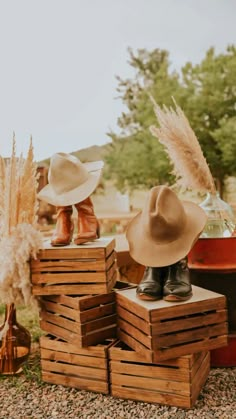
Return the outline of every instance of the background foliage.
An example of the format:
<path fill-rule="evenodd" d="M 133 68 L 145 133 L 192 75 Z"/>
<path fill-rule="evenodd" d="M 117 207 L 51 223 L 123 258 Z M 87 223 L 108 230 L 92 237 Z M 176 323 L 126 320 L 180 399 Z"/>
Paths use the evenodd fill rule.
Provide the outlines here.
<path fill-rule="evenodd" d="M 174 179 L 171 174 L 171 164 L 161 144 L 149 133 L 149 126 L 157 123 L 149 97 L 150 93 L 159 105 L 172 105 L 172 95 L 182 108 L 197 136 L 220 192 L 222 192 L 223 184 L 226 177 L 236 173 L 236 99 L 236 50 L 235 46 L 229 46 L 225 52 L 217 55 L 213 47 L 208 50 L 201 63 L 194 65 L 187 62 L 179 74 L 171 70 L 168 51 L 157 49 L 150 51 L 141 49 L 136 52 L 129 49 L 129 62 L 134 70 L 134 77 L 130 79 L 123 79 L 117 76 L 119 95 L 127 110 L 118 118 L 119 133 L 112 132 L 108 133 L 112 141 L 105 156 L 108 167 L 109 176 L 115 180 L 117 188 L 123 191 L 141 187 L 149 187 L 165 183 L 173 183 Z"/>

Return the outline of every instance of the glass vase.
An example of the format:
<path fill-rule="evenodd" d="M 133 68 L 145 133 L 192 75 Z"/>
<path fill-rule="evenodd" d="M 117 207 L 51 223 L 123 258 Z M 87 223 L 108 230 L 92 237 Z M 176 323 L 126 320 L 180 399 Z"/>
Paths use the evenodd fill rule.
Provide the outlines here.
<path fill-rule="evenodd" d="M 29 331 L 21 325 L 17 323 L 16 316 L 16 309 L 14 304 L 7 304 L 5 310 L 5 320 L 4 324 L 0 328 L 0 374 L 16 374 L 22 371 L 22 366 L 28 358 L 30 352 L 31 338 Z"/>
<path fill-rule="evenodd" d="M 222 200 L 218 192 L 215 194 L 207 193 L 206 199 L 199 205 L 206 213 L 208 217 L 205 227 L 200 237 L 201 238 L 225 238 L 230 237 L 233 235 L 235 228 L 235 217 L 232 209 L 229 204 Z"/>

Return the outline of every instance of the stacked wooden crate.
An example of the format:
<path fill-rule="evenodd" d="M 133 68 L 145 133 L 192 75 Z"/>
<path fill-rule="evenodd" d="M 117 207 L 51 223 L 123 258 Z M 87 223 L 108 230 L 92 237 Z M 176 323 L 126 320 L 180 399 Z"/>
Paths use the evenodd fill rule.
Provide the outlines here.
<path fill-rule="evenodd" d="M 116 315 L 114 286 L 116 282 L 117 269 L 116 264 L 115 239 L 100 239 L 94 242 L 79 246 L 72 245 L 64 247 L 51 247 L 50 243 L 45 243 L 36 260 L 31 260 L 32 284 L 33 295 L 40 296 L 41 304 L 41 329 L 48 335 L 40 337 L 42 376 L 43 380 L 51 383 L 72 386 L 83 389 L 108 393 L 109 389 L 108 370 L 108 348 L 116 336 Z"/>
<path fill-rule="evenodd" d="M 226 300 L 225 296 L 193 286 L 193 295 L 191 299 L 185 302 L 170 303 L 163 300 L 150 302 L 141 300 L 137 297 L 135 288 L 121 290 L 116 292 L 118 324 L 118 335 L 121 341 L 127 345 L 126 349 L 113 347 L 109 348 L 110 364 L 111 395 L 119 397 L 132 398 L 142 401 L 151 401 L 183 407 L 192 407 L 196 400 L 208 375 L 210 364 L 209 350 L 227 345 L 227 319 Z"/>
<path fill-rule="evenodd" d="M 168 360 L 151 363 L 145 362 L 143 355 L 138 352 L 132 350 L 123 343 L 119 342 L 109 348 L 110 366 L 111 392 L 113 396 L 128 399 L 171 405 L 180 407 L 189 408 L 193 406 L 198 396 L 200 391 L 206 380 L 210 370 L 209 357 L 209 351 L 205 351 Z"/>
<path fill-rule="evenodd" d="M 37 260 L 31 263 L 33 293 L 41 298 L 41 328 L 47 335 L 40 338 L 42 377 L 44 381 L 108 394 L 118 397 L 165 404 L 189 408 L 193 406 L 207 378 L 210 367 L 209 350 L 227 345 L 227 313 L 225 296 L 193 286 L 193 296 L 186 302 L 171 303 L 161 300 L 152 302 L 140 300 L 136 295 L 136 287 L 129 284 L 116 283 L 117 268 L 116 263 L 115 240 L 104 238 L 85 245 L 54 248 L 46 243 Z"/>

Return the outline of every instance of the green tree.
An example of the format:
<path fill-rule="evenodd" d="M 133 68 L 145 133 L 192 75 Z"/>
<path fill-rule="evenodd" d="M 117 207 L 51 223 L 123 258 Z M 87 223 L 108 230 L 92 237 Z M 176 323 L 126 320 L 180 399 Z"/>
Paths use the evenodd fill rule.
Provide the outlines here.
<path fill-rule="evenodd" d="M 213 175 L 217 181 L 220 192 L 222 192 L 223 184 L 225 177 L 229 175 L 235 175 L 236 171 L 236 162 L 233 161 L 233 156 L 229 157 L 229 153 L 234 151 L 236 142 L 235 133 L 236 90 L 236 48 L 233 46 L 229 46 L 224 54 L 215 55 L 214 47 L 208 50 L 205 57 L 200 64 L 194 66 L 189 63 L 184 66 L 182 70 L 183 82 L 182 82 L 185 93 L 185 99 L 183 104 L 183 108 L 198 138 Z"/>
<path fill-rule="evenodd" d="M 149 126 L 155 122 L 155 116 L 153 112 L 153 108 L 148 93 L 152 86 L 156 86 L 155 97 L 159 102 L 169 104 L 172 102 L 171 95 L 176 94 L 180 87 L 179 82 L 179 77 L 176 72 L 170 73 L 169 68 L 168 52 L 157 49 L 151 52 L 142 49 L 138 50 L 136 55 L 130 48 L 130 65 L 135 69 L 135 75 L 133 79 L 124 80 L 118 77 L 118 91 L 123 102 L 127 108 L 127 112 L 122 113 L 118 120 L 118 124 L 121 130 L 119 136 L 113 132 L 108 134 L 112 140 L 108 154 L 106 158 L 108 165 L 109 176 L 115 179 L 116 185 L 120 190 L 124 190 L 142 187 L 151 187 L 161 183 L 166 183 L 173 180 L 173 176 L 170 175 L 171 169 L 171 165 L 162 145 L 153 137 L 149 131 Z"/>
<path fill-rule="evenodd" d="M 150 187 L 159 183 L 172 182 L 174 178 L 170 176 L 171 164 L 162 146 L 149 132 L 149 126 L 157 123 L 154 114 L 152 104 L 149 98 L 150 93 L 158 104 L 172 105 L 172 95 L 183 109 L 198 138 L 213 175 L 217 179 L 220 191 L 226 175 L 234 175 L 236 171 L 236 160 L 232 159 L 236 144 L 235 133 L 236 61 L 236 48 L 230 45 L 224 54 L 216 55 L 213 47 L 208 51 L 200 64 L 194 65 L 188 63 L 182 68 L 181 77 L 175 72 L 170 72 L 170 66 L 168 52 L 157 49 L 150 52 L 143 50 L 138 50 L 136 54 L 130 49 L 130 64 L 133 68 L 135 73 L 133 79 L 123 80 L 118 77 L 118 91 L 123 102 L 127 106 L 127 111 L 123 113 L 118 120 L 120 134 L 110 133 L 112 143 L 107 158 L 110 174 L 116 181 L 117 186 L 121 189 L 142 186 Z"/>

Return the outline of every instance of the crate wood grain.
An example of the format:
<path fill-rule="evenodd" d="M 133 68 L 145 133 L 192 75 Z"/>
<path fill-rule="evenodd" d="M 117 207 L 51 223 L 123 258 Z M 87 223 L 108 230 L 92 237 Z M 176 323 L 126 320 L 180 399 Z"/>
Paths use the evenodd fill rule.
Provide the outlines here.
<path fill-rule="evenodd" d="M 154 362 L 206 350 L 215 349 L 227 345 L 228 328 L 227 319 L 226 299 L 223 295 L 194 286 L 193 287 L 193 295 L 190 300 L 184 302 L 174 303 L 167 302 L 163 300 L 157 301 L 144 301 L 139 299 L 134 288 L 124 290 L 116 291 L 118 334 L 119 339 L 136 351 L 142 353 L 145 358 L 148 362 Z"/>
<path fill-rule="evenodd" d="M 42 330 L 54 336 L 75 344 L 81 347 L 85 347 L 97 344 L 101 342 L 105 339 L 116 337 L 117 329 L 115 291 L 105 294 L 81 296 L 66 295 L 48 296 L 42 296 L 40 300 L 41 305 L 40 316 L 40 325 Z M 132 284 L 117 281 L 114 289 L 124 289 L 132 286 Z"/>
<path fill-rule="evenodd" d="M 90 391 L 99 392 L 106 394 L 110 393 L 109 392 L 108 359 L 108 349 L 113 341 L 106 341 L 102 344 L 81 349 L 74 345 L 48 335 L 40 337 L 40 350 L 41 358 L 42 380 L 46 382 L 58 385 L 62 385 Z"/>
<path fill-rule="evenodd" d="M 210 369 L 210 355 L 209 351 L 205 351 L 180 357 L 166 361 L 162 361 L 157 364 L 153 364 L 145 363 L 142 356 L 124 344 L 119 342 L 109 348 L 109 364 L 111 388 L 111 395 L 117 397 L 128 399 L 132 399 L 145 402 L 157 403 L 186 408 L 191 408 L 193 407 L 208 376 Z"/>
<path fill-rule="evenodd" d="M 73 343 L 81 347 L 94 345 L 108 338 L 116 337 L 116 332 L 117 326 L 116 319 L 115 292 L 93 296 L 70 296 L 64 295 L 41 297 L 40 325 L 42 330 L 55 336 L 64 339 L 65 341 Z"/>
<path fill-rule="evenodd" d="M 72 243 L 68 246 L 52 247 L 49 240 L 45 240 L 43 245 L 43 249 L 40 250 L 38 254 L 38 259 L 43 260 L 51 260 L 58 259 L 56 260 L 81 259 L 100 259 L 104 260 L 111 254 L 115 247 L 115 239 L 111 238 L 105 238 L 103 237 L 99 239 L 82 245 L 76 245 Z"/>
<path fill-rule="evenodd" d="M 115 240 L 102 238 L 94 242 L 79 246 L 73 245 L 58 248 L 53 246 L 46 242 L 43 249 L 37 254 L 37 260 L 31 260 L 31 270 L 32 292 L 36 296 L 45 295 L 72 295 L 101 294 L 111 291 L 116 281 L 117 275 L 116 253 L 114 249 L 115 245 Z"/>

